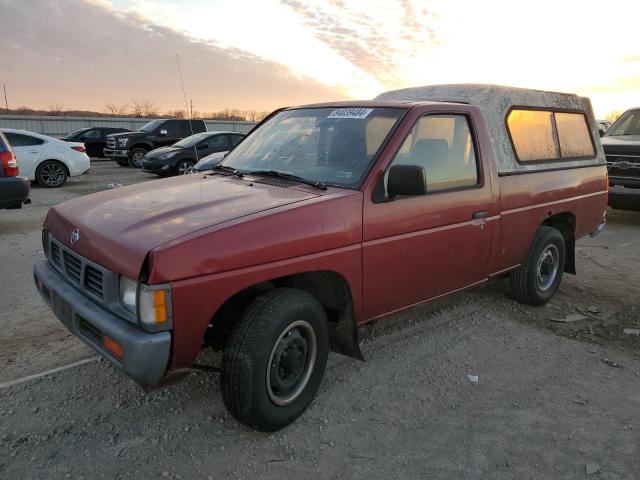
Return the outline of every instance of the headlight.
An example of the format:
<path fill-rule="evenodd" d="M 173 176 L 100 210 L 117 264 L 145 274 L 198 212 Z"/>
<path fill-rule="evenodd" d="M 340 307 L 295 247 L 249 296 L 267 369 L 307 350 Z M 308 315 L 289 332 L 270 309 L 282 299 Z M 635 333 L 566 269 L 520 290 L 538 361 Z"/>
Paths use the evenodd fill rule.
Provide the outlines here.
<path fill-rule="evenodd" d="M 129 139 L 127 138 L 121 138 L 117 140 L 119 141 L 118 142 L 121 147 L 127 146 L 125 145 L 127 144 Z"/>
<path fill-rule="evenodd" d="M 123 307 L 124 307 L 128 310 L 135 315 L 137 312 L 137 283 L 129 279 L 124 277 L 120 277 L 120 301 Z"/>
<path fill-rule="evenodd" d="M 177 151 L 173 151 L 161 155 L 158 157 L 156 157 L 160 160 L 166 160 L 171 158 L 175 156 L 178 152 Z"/>
<path fill-rule="evenodd" d="M 171 325 L 171 294 L 169 285 L 154 285 L 150 286 L 143 284 L 138 285 L 136 282 L 124 277 L 120 277 L 120 301 L 122 306 L 138 317 L 143 327 L 151 327 L 151 329 L 162 329 Z"/>

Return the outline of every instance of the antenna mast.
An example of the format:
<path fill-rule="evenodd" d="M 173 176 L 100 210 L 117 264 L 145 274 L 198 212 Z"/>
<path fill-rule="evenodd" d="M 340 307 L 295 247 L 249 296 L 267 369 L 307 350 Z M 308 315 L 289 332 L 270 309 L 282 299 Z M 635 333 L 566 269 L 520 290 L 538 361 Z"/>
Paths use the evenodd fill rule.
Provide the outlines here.
<path fill-rule="evenodd" d="M 194 134 L 193 130 L 192 121 L 192 104 L 191 106 L 191 110 L 189 110 L 189 106 L 187 100 L 181 69 L 178 52 L 176 54 L 176 58 L 179 75 L 180 80 L 184 99 L 185 107 L 185 111 L 189 118 L 189 123 L 191 134 L 192 135 Z M 194 142 L 193 146 L 196 159 L 196 163 L 199 161 L 197 149 L 196 142 Z"/>

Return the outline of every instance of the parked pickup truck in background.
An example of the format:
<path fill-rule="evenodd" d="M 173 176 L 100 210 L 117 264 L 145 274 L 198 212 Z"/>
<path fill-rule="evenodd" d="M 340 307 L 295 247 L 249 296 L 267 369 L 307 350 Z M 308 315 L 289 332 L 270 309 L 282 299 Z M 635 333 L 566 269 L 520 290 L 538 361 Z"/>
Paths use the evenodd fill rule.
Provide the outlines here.
<path fill-rule="evenodd" d="M 564 273 L 576 273 L 575 240 L 600 230 L 605 222 L 607 191 L 605 160 L 589 100 L 573 95 L 498 87 L 470 85 L 426 87 L 389 92 L 372 101 L 331 103 L 284 109 L 273 113 L 209 172 L 129 186 L 66 201 L 49 210 L 42 235 L 46 259 L 33 267 L 38 291 L 66 327 L 107 360 L 147 389 L 171 383 L 187 375 L 203 346 L 221 350 L 221 389 L 224 403 L 236 419 L 257 430 L 274 431 L 294 421 L 309 405 L 322 382 L 329 349 L 360 359 L 358 325 L 502 276 L 509 276 L 513 298 L 532 306 L 542 305 L 555 295 Z"/>
<path fill-rule="evenodd" d="M 607 131 L 601 139 L 605 154 L 608 168 L 610 189 L 609 196 L 609 203 L 613 208 L 631 210 L 640 210 L 640 107 L 624 112 Z"/>
<path fill-rule="evenodd" d="M 170 145 L 193 134 L 207 131 L 206 125 L 203 120 L 173 119 L 166 120 L 156 119 L 147 123 L 139 131 L 107 135 L 107 146 L 104 150 L 104 155 L 114 160 L 121 166 L 132 166 L 141 169 L 144 156 L 150 151 L 156 148 Z"/>

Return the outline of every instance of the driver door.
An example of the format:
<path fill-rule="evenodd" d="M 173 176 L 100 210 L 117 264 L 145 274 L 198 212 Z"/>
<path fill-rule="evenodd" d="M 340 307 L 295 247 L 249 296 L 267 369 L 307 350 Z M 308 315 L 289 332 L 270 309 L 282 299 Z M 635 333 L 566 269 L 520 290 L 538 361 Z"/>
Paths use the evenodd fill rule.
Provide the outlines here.
<path fill-rule="evenodd" d="M 491 248 L 495 212 L 488 167 L 480 154 L 474 132 L 472 115 L 465 111 L 457 112 L 422 114 L 415 122 L 387 169 L 382 181 L 386 180 L 388 168 L 395 164 L 421 165 L 426 174 L 427 191 L 425 195 L 378 199 L 365 198 L 363 230 L 363 283 L 364 315 L 366 319 L 372 319 L 471 285 L 485 279 Z"/>

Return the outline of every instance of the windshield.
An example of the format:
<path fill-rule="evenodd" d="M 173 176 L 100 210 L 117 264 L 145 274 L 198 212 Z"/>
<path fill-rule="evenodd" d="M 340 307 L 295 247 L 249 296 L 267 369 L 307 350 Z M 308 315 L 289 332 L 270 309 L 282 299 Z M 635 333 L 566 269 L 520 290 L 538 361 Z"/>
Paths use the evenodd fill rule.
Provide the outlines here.
<path fill-rule="evenodd" d="M 193 147 L 195 143 L 205 139 L 212 134 L 204 132 L 206 133 L 200 133 L 189 136 L 175 143 L 174 146 L 184 148 Z"/>
<path fill-rule="evenodd" d="M 163 120 L 152 120 L 140 128 L 138 131 L 147 132 L 151 132 L 153 131 L 160 126 L 163 122 Z"/>
<path fill-rule="evenodd" d="M 69 139 L 74 137 L 88 129 L 87 128 L 83 128 L 72 132 L 60 138 L 63 139 Z"/>
<path fill-rule="evenodd" d="M 640 110 L 629 110 L 622 114 L 609 129 L 605 136 L 640 135 Z"/>
<path fill-rule="evenodd" d="M 386 137 L 403 114 L 404 109 L 386 108 L 346 108 L 330 107 L 287 110 L 279 113 L 260 127 L 229 153 L 222 164 L 242 172 L 263 171 L 269 170 L 293 174 L 308 180 L 341 186 L 358 186 Z"/>

